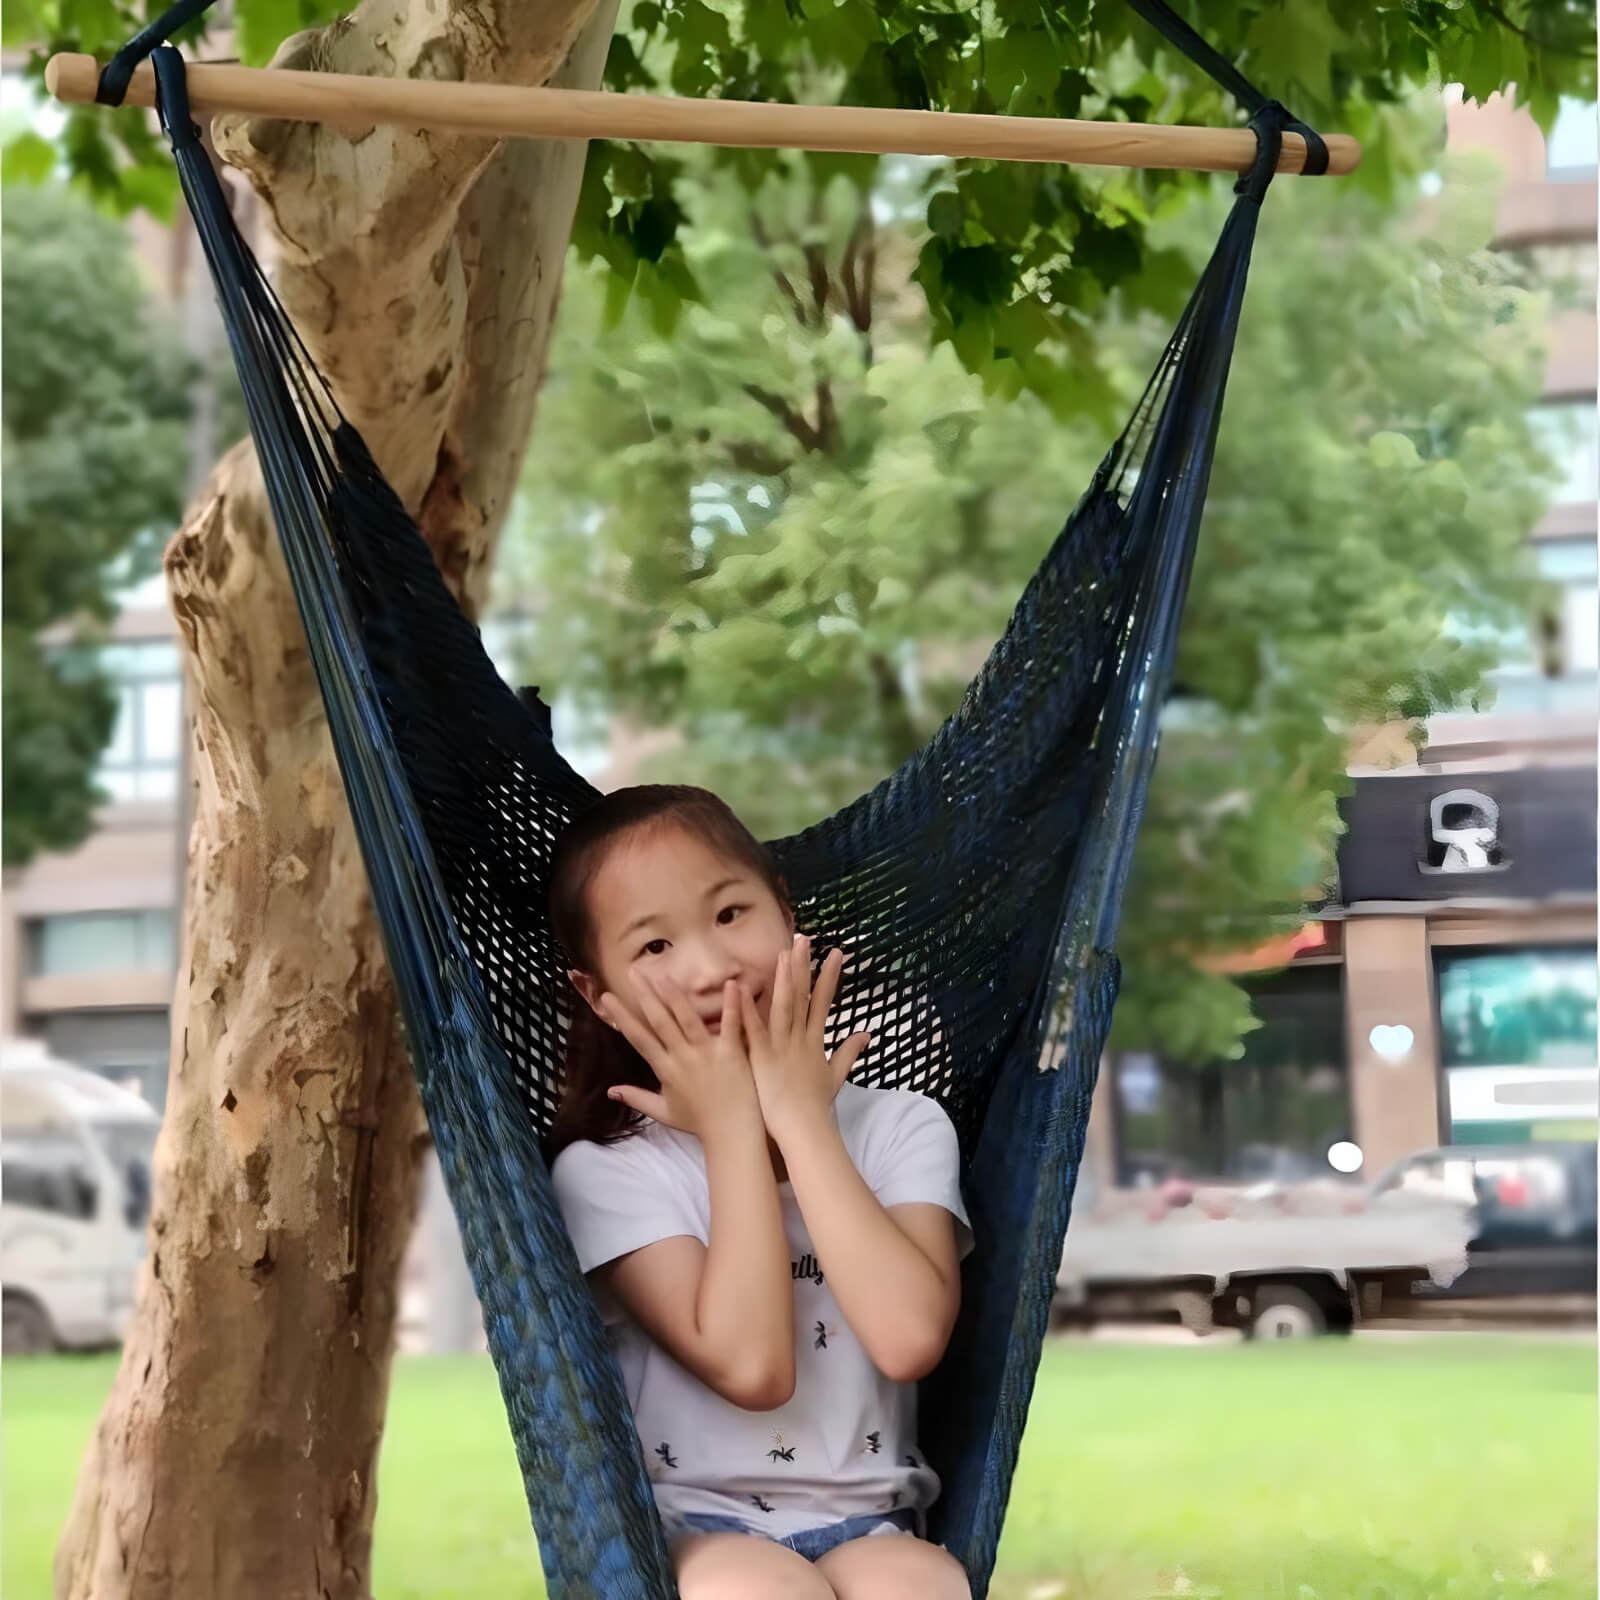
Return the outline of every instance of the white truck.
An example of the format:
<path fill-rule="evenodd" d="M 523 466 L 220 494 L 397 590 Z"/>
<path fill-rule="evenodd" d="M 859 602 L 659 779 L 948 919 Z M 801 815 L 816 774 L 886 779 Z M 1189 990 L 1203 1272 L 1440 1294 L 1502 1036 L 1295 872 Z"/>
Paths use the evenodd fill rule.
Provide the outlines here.
<path fill-rule="evenodd" d="M 141 1096 L 98 1075 L 57 1060 L 35 1040 L 0 1041 L 0 1295 L 3 1299 L 3 1349 L 9 1355 L 108 1345 L 122 1338 L 129 1315 L 136 1272 L 145 1251 L 153 1150 L 160 1119 Z"/>
<path fill-rule="evenodd" d="M 1156 1189 L 1081 1196 L 1068 1229 L 1053 1312 L 1059 1326 L 1107 1321 L 1177 1322 L 1197 1332 L 1236 1327 L 1252 1337 L 1304 1337 L 1348 1330 L 1358 1321 L 1406 1314 L 1420 1287 L 1447 1284 L 1464 1270 L 1477 1219 L 1471 1202 L 1344 1182 L 1270 1183 L 1244 1189 L 1174 1183 Z"/>

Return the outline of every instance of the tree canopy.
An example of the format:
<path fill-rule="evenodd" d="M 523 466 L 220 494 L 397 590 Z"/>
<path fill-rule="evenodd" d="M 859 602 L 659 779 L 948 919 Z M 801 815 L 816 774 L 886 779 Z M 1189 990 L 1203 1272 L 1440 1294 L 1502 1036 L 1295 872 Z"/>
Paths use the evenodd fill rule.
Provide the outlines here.
<path fill-rule="evenodd" d="M 19 865 L 39 850 L 69 848 L 86 834 L 96 800 L 93 772 L 112 729 L 115 701 L 89 650 L 73 644 L 112 612 L 114 587 L 152 566 L 160 544 L 179 512 L 187 470 L 188 367 L 140 281 L 126 231 L 64 185 L 7 187 L 3 197 L 3 478 L 4 795 L 3 852 L 6 866 Z"/>
<path fill-rule="evenodd" d="M 501 602 L 532 615 L 527 674 L 596 714 L 680 728 L 685 742 L 652 758 L 648 776 L 707 784 L 767 836 L 803 826 L 870 787 L 928 738 L 958 697 L 1149 373 L 1171 324 L 1118 298 L 1101 313 L 1096 339 L 1107 404 L 1066 423 L 1038 396 L 998 391 L 964 370 L 953 347 L 928 341 L 929 314 L 913 285 L 927 228 L 907 197 L 926 175 L 904 169 L 864 201 L 848 180 L 791 157 L 751 195 L 717 163 L 693 164 L 679 184 L 699 221 L 683 247 L 705 295 L 664 335 L 637 304 L 603 327 L 613 277 L 593 271 L 570 282 L 524 492 L 500 565 Z M 1518 546 L 1542 507 L 1546 468 L 1524 416 L 1541 383 L 1537 301 L 1491 251 L 1492 188 L 1460 173 L 1436 201 L 1392 203 L 1370 192 L 1286 180 L 1268 198 L 1180 649 L 1179 673 L 1120 940 L 1127 976 L 1117 1035 L 1192 1057 L 1232 1051 L 1249 1021 L 1247 997 L 1203 962 L 1291 928 L 1328 876 L 1351 728 L 1436 711 L 1475 695 L 1492 656 L 1465 625 L 1506 626 L 1529 595 Z M 1195 275 L 1221 221 L 1220 194 L 1170 218 L 1151 238 Z"/>
<path fill-rule="evenodd" d="M 849 508 L 863 549 L 855 576 L 880 607 L 917 605 L 916 622 L 888 621 L 882 649 L 838 652 L 877 684 L 871 716 L 818 713 L 808 734 L 819 751 L 807 770 L 864 773 L 901 748 L 939 703 L 942 665 L 923 651 L 910 678 L 906 640 L 945 637 L 955 611 L 988 619 L 1038 544 L 1028 507 L 1065 504 L 1104 431 L 1113 426 L 1145 347 L 1112 331 L 1170 317 L 1189 288 L 1197 241 L 1178 225 L 1204 181 L 1181 173 L 1116 173 L 990 162 L 884 164 L 872 158 L 594 143 L 572 234 L 613 323 L 631 303 L 626 338 L 643 339 L 634 385 L 664 382 L 703 345 L 698 383 L 732 385 L 694 398 L 713 437 L 734 410 L 745 444 L 766 450 L 783 494 L 766 508 L 745 501 L 739 514 L 754 530 L 786 504 L 854 484 L 840 450 L 872 461 L 872 503 Z M 978 7 L 850 0 L 638 0 L 624 8 L 607 57 L 606 84 L 620 91 L 1178 122 L 1234 122 L 1236 108 L 1120 0 L 991 1 Z M 1180 8 L 1256 82 L 1315 125 L 1355 132 L 1368 146 L 1362 170 L 1328 196 L 1274 197 L 1274 207 L 1386 207 L 1436 153 L 1438 131 L 1409 112 L 1415 85 L 1459 81 L 1471 98 L 1508 88 L 1548 127 L 1563 95 L 1594 95 L 1593 12 L 1575 0 L 1509 0 L 1493 5 L 1437 0 L 1377 9 L 1347 0 L 1228 1 Z M 60 165 L 111 208 L 169 212 L 176 199 L 168 161 L 146 118 L 72 107 L 55 146 L 25 132 L 6 144 L 7 172 L 32 177 Z M 760 657 L 761 613 L 706 607 L 742 570 L 636 553 L 647 575 L 639 602 L 722 619 L 693 655 L 725 672 Z M 35 46 L 34 71 L 55 48 L 111 52 L 145 20 L 142 7 L 120 0 L 23 0 L 6 12 L 6 42 Z M 287 33 L 336 14 L 329 0 L 238 0 L 233 44 L 246 61 L 264 62 Z M 817 602 L 810 553 L 777 537 L 771 554 L 747 556 L 782 627 Z M 912 250 L 894 269 L 904 340 L 863 327 L 863 288 L 882 249 Z M 702 682 L 663 645 L 651 649 L 626 703 L 645 711 Z M 951 570 L 930 596 L 905 577 L 924 557 L 896 552 L 912 528 L 940 527 Z M 706 450 L 648 464 L 682 498 L 686 473 L 732 467 Z M 1405 426 L 1361 446 L 1392 475 L 1412 471 Z M 870 211 L 886 192 L 921 221 L 887 244 Z M 599 664 L 639 663 L 621 626 L 591 641 Z M 819 249 L 830 281 L 813 328 L 804 310 Z M 1244 657 L 1219 633 L 1210 670 L 1250 675 Z M 945 424 L 918 407 L 929 383 L 959 400 Z M 823 612 L 815 636 L 830 646 L 862 619 Z M 993 482 L 971 465 L 975 435 L 988 461 L 1023 458 Z M 970 595 L 961 564 L 983 560 L 988 609 Z M 813 410 L 796 405 L 792 380 L 820 361 L 829 381 L 801 387 Z M 773 294 L 757 321 L 733 276 Z M 1023 442 L 1049 416 L 1068 427 L 1034 449 Z M 645 409 L 683 411 L 682 396 L 636 396 Z M 1194 681 L 1203 633 L 1192 626 L 1184 676 Z M 990 415 L 988 403 L 1026 397 L 1037 406 Z M 794 328 L 750 341 L 776 315 Z M 818 779 L 812 800 L 839 793 L 840 782 Z M 1328 485 L 1335 506 L 1360 476 Z M 925 463 L 903 442 L 923 428 Z M 600 435 L 629 425 L 620 417 L 599 421 Z M 177 37 L 199 40 L 206 18 Z M 1203 568 L 1194 603 L 1208 603 Z"/>
<path fill-rule="evenodd" d="M 1215 124 L 1238 120 L 1230 100 L 1121 0 L 990 0 L 977 6 L 902 0 L 748 0 L 637 0 L 624 9 L 605 65 L 611 89 L 802 103 L 871 104 L 1007 114 Z M 915 278 L 927 302 L 929 337 L 953 343 L 963 366 L 1001 387 L 1036 392 L 1064 416 L 1106 398 L 1096 322 L 1106 293 L 1155 308 L 1182 291 L 1183 265 L 1149 236 L 1167 198 L 1194 190 L 1191 174 L 1130 172 L 1110 181 L 1070 168 L 973 161 L 940 172 Z M 1314 125 L 1356 133 L 1368 147 L 1356 184 L 1382 194 L 1416 161 L 1402 104 L 1417 83 L 1459 82 L 1476 99 L 1510 86 L 1548 128 L 1563 96 L 1595 94 L 1594 11 L 1577 0 L 1504 0 L 1503 5 L 1442 0 L 1376 7 L 1346 0 L 1226 0 L 1178 7 L 1255 82 Z M 603 259 L 623 286 L 650 304 L 658 330 L 667 331 L 683 305 L 706 297 L 685 242 L 701 219 L 679 149 L 598 142 L 592 146 L 573 237 L 580 255 Z M 72 107 L 60 145 L 70 171 L 114 205 L 170 211 L 177 198 L 169 164 L 146 119 Z M 110 54 L 145 20 L 127 0 L 18 0 L 5 15 L 6 43 L 58 49 Z M 263 62 L 286 34 L 339 14 L 332 0 L 238 0 L 235 46 L 246 61 Z M 725 150 L 712 159 L 753 190 L 785 164 L 782 152 Z M 811 156 L 817 182 L 843 171 L 864 194 L 878 165 L 868 156 Z M 25 134 L 7 148 L 11 171 L 41 170 L 55 153 Z M 176 37 L 197 38 L 204 18 Z"/>

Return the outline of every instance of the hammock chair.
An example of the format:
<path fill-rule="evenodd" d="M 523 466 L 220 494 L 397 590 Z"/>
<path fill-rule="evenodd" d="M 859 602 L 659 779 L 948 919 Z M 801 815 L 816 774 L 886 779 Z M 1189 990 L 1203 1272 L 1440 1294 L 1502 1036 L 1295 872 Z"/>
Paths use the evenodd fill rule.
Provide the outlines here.
<path fill-rule="evenodd" d="M 1154 756 L 1257 218 L 1288 128 L 1306 139 L 1308 172 L 1327 169 L 1323 141 L 1259 94 L 1157 0 L 1132 3 L 1229 89 L 1249 112 L 1258 150 L 1213 254 L 1134 414 L 1050 548 L 959 709 L 901 769 L 833 817 L 770 845 L 816 948 L 849 947 L 832 1029 L 839 1039 L 871 1022 L 877 1041 L 857 1081 L 919 1091 L 941 1102 L 957 1127 L 976 1248 L 965 1264 L 960 1321 L 942 1364 L 920 1393 L 921 1443 L 945 1485 L 929 1529 L 967 1568 L 975 1598 L 986 1593 L 1053 1292 L 1096 1074 L 1118 984 L 1113 931 Z M 659 1600 L 676 1592 L 639 1440 L 605 1334 L 563 1228 L 540 1148 L 554 1112 L 572 997 L 544 905 L 552 840 L 599 797 L 553 746 L 548 708 L 500 680 L 414 525 L 315 369 L 238 231 L 190 117 L 182 57 L 162 40 L 201 6 L 189 3 L 151 25 L 101 78 L 101 99 L 119 102 L 134 63 L 153 51 L 159 106 L 215 284 L 386 943 L 418 1083 L 480 1300 L 552 1597 Z"/>

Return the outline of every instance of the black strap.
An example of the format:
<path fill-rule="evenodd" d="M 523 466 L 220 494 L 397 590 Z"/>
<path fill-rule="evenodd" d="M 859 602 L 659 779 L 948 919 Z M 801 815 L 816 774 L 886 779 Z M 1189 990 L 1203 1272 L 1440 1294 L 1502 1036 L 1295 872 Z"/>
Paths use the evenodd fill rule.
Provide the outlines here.
<path fill-rule="evenodd" d="M 101 72 L 97 86 L 96 103 L 117 106 L 123 104 L 134 70 L 159 46 L 165 44 L 174 32 L 199 16 L 212 4 L 214 0 L 178 0 L 171 8 L 151 22 L 124 45 Z"/>
<path fill-rule="evenodd" d="M 153 51 L 153 65 L 157 87 L 157 104 L 160 120 L 175 152 L 200 140 L 200 128 L 193 122 L 187 94 L 186 69 L 184 59 L 176 48 L 160 45 Z"/>
<path fill-rule="evenodd" d="M 1253 86 L 1236 68 L 1161 0 L 1128 0 L 1128 4 L 1170 42 L 1217 82 L 1253 117 L 1267 104 L 1267 96 Z"/>
<path fill-rule="evenodd" d="M 1250 114 L 1250 125 L 1258 136 L 1258 160 L 1236 188 L 1239 193 L 1255 193 L 1264 145 L 1263 136 L 1269 129 L 1276 132 L 1272 162 L 1266 173 L 1267 181 L 1275 170 L 1282 132 L 1296 132 L 1306 141 L 1306 156 L 1302 170 L 1305 175 L 1321 175 L 1327 171 L 1328 153 L 1324 140 L 1304 122 L 1291 116 L 1280 102 L 1270 100 L 1162 0 L 1128 0 L 1128 4 L 1171 43 L 1218 83 Z"/>

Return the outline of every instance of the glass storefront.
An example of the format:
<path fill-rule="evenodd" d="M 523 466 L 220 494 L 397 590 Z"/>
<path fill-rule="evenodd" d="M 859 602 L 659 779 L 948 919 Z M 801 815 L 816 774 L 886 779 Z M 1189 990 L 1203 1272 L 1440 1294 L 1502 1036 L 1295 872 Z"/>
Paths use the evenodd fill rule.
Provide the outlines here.
<path fill-rule="evenodd" d="M 1261 1026 L 1245 1038 L 1243 1059 L 1192 1064 L 1168 1062 L 1146 1052 L 1125 1052 L 1113 1062 L 1119 1183 L 1143 1187 L 1174 1178 L 1252 1183 L 1332 1176 L 1328 1149 L 1351 1138 L 1340 964 L 1299 967 L 1246 983 Z"/>
<path fill-rule="evenodd" d="M 1441 1059 L 1446 1081 L 1452 1142 L 1481 1144 L 1557 1138 L 1591 1138 L 1595 1135 L 1597 1082 L 1596 1047 L 1596 951 L 1593 944 L 1442 951 L 1435 956 L 1439 1001 Z"/>

